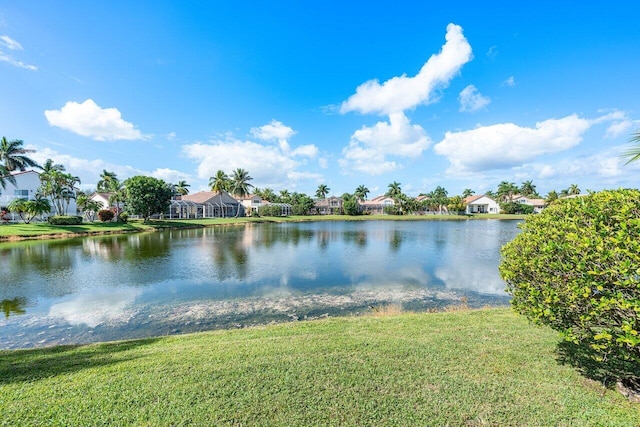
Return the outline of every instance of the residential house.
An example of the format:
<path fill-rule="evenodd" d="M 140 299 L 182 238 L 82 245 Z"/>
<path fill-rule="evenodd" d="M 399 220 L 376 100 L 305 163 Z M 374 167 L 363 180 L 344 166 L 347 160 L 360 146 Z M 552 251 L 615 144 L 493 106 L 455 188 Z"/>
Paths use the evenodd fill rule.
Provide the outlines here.
<path fill-rule="evenodd" d="M 252 211 L 253 212 L 257 213 L 260 207 L 269 203 L 269 202 L 265 201 L 258 195 L 254 194 L 250 194 L 243 197 L 235 197 L 244 207 L 245 212 L 249 215 Z"/>
<path fill-rule="evenodd" d="M 193 194 L 184 195 L 178 200 L 171 200 L 170 211 L 164 215 L 170 218 L 208 218 L 223 217 L 244 216 L 245 209 L 242 203 L 241 203 L 226 192 L 201 191 Z"/>
<path fill-rule="evenodd" d="M 338 214 L 343 214 L 343 199 L 333 196 L 325 199 L 320 199 L 316 200 L 315 205 L 316 212 L 321 215 Z"/>
<path fill-rule="evenodd" d="M 7 206 L 15 199 L 21 199 L 34 200 L 41 184 L 40 179 L 40 174 L 35 171 L 31 170 L 29 171 L 14 172 L 10 175 L 15 179 L 15 184 L 11 182 L 5 176 L 5 187 L 0 186 L 0 211 L 7 210 Z M 75 200 L 71 199 L 69 203 L 68 213 L 73 215 L 77 211 Z M 11 220 L 18 220 L 18 215 L 9 214 Z"/>
<path fill-rule="evenodd" d="M 515 195 L 513 198 L 513 202 L 533 206 L 533 213 L 539 213 L 545 208 L 547 204 L 544 199 L 536 199 L 521 195 Z"/>
<path fill-rule="evenodd" d="M 489 197 L 485 195 L 474 195 L 464 199 L 466 206 L 465 214 L 491 213 L 500 213 L 500 206 L 496 201 Z"/>
<path fill-rule="evenodd" d="M 395 203 L 392 197 L 382 195 L 374 198 L 370 200 L 361 201 L 360 204 L 362 212 L 366 214 L 381 214 L 385 213 L 385 208 L 394 206 Z"/>

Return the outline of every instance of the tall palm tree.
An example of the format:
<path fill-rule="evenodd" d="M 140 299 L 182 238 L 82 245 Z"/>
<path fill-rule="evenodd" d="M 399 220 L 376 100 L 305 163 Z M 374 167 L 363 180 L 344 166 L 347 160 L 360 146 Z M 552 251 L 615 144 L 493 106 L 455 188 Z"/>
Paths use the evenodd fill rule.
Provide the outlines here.
<path fill-rule="evenodd" d="M 222 201 L 222 192 L 225 191 L 228 187 L 229 178 L 227 174 L 222 170 L 218 170 L 214 176 L 210 177 L 209 181 L 209 185 L 211 189 L 211 191 L 219 193 L 220 203 L 220 208 L 222 212 L 222 216 L 225 217 L 225 210 L 223 209 L 224 205 Z"/>
<path fill-rule="evenodd" d="M 16 140 L 8 141 L 5 136 L 0 139 L 0 163 L 10 172 L 17 170 L 25 171 L 27 167 L 34 167 L 38 168 L 39 166 L 36 162 L 24 154 L 36 152 L 36 151 L 22 148 L 23 142 L 22 140 Z"/>
<path fill-rule="evenodd" d="M 471 196 L 476 193 L 471 189 L 466 188 L 468 189 L 463 190 L 462 194 L 462 198 L 466 198 Z"/>
<path fill-rule="evenodd" d="M 64 171 L 66 170 L 64 165 L 60 164 L 56 164 L 53 160 L 49 158 L 45 162 L 40 168 L 42 171 L 42 173 L 48 173 L 52 171 L 53 170 Z"/>
<path fill-rule="evenodd" d="M 4 190 L 6 187 L 6 183 L 7 181 L 15 185 L 16 184 L 15 177 L 2 165 L 0 165 L 0 185 Z"/>
<path fill-rule="evenodd" d="M 620 156 L 627 159 L 626 164 L 640 160 L 640 129 L 631 135 L 630 141 L 638 145 L 629 149 Z"/>
<path fill-rule="evenodd" d="M 180 180 L 174 187 L 174 189 L 176 193 L 183 196 L 189 194 L 189 189 L 187 188 L 191 186 L 184 180 Z"/>
<path fill-rule="evenodd" d="M 554 190 L 551 190 L 547 195 L 545 199 L 546 204 L 547 203 L 550 203 L 558 199 L 559 197 L 558 193 Z"/>
<path fill-rule="evenodd" d="M 355 196 L 358 200 L 363 201 L 367 199 L 367 195 L 368 195 L 370 191 L 365 185 L 361 185 L 356 188 L 356 189 L 354 193 Z"/>
<path fill-rule="evenodd" d="M 581 191 L 577 184 L 571 184 L 567 190 L 567 194 L 570 195 L 578 195 L 582 192 Z"/>
<path fill-rule="evenodd" d="M 233 194 L 237 197 L 243 198 L 249 194 L 251 188 L 253 188 L 253 185 L 249 183 L 253 178 L 249 176 L 248 172 L 242 168 L 238 168 L 233 171 L 232 180 L 232 188 Z M 240 212 L 239 206 L 236 212 L 236 217 L 238 217 Z"/>
<path fill-rule="evenodd" d="M 528 180 L 523 182 L 519 190 L 522 195 L 527 197 L 532 196 L 538 196 L 538 194 L 536 190 L 536 186 L 533 184 L 532 180 Z"/>
<path fill-rule="evenodd" d="M 512 202 L 514 194 L 520 189 L 514 184 L 516 183 L 511 183 L 507 181 L 502 181 L 499 185 L 497 191 L 497 195 L 504 201 Z"/>
<path fill-rule="evenodd" d="M 325 184 L 320 184 L 317 189 L 315 193 L 315 196 L 320 199 L 325 199 L 328 194 L 330 190 L 330 188 Z"/>
<path fill-rule="evenodd" d="M 395 181 L 388 185 L 388 190 L 385 194 L 385 196 L 389 197 L 396 198 L 402 195 L 401 184 Z"/>
<path fill-rule="evenodd" d="M 280 203 L 289 203 L 291 200 L 291 195 L 289 191 L 285 189 L 284 190 L 280 190 L 280 194 L 279 199 Z"/>
<path fill-rule="evenodd" d="M 104 170 L 100 175 L 100 179 L 97 184 L 97 191 L 104 191 L 108 192 L 110 187 L 113 185 L 113 181 L 118 181 L 116 173 L 107 171 L 108 170 Z"/>

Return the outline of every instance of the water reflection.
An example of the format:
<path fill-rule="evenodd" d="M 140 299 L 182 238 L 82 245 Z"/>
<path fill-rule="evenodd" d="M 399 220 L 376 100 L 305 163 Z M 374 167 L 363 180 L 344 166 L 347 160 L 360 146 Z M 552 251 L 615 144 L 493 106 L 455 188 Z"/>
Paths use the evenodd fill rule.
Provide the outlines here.
<path fill-rule="evenodd" d="M 75 239 L 64 241 L 0 244 L 0 268 L 3 273 L 0 291 L 5 317 L 0 320 L 0 348 L 40 345 L 62 342 L 85 342 L 200 330 L 324 315 L 359 313 L 378 303 L 396 303 L 413 310 L 426 309 L 454 303 L 464 297 L 473 305 L 504 304 L 509 302 L 498 274 L 499 248 L 519 232 L 514 222 L 486 221 L 426 221 L 406 222 L 331 222 L 237 226 Z"/>

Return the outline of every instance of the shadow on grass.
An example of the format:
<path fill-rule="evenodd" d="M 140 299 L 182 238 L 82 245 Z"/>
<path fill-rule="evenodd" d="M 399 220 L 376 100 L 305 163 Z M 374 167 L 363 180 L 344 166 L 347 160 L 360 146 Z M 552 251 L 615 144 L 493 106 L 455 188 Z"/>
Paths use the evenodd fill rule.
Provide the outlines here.
<path fill-rule="evenodd" d="M 59 346 L 48 348 L 8 351 L 0 353 L 0 384 L 7 384 L 21 382 L 35 381 L 45 378 L 76 372 L 85 369 L 106 366 L 137 358 L 136 356 L 121 353 L 141 346 L 153 344 L 159 338 L 149 338 L 122 342 L 90 345 Z"/>
<path fill-rule="evenodd" d="M 586 345 L 580 345 L 565 341 L 558 343 L 557 352 L 557 358 L 560 363 L 572 366 L 578 370 L 581 374 L 588 378 L 599 382 L 608 388 L 614 388 L 617 381 L 621 381 L 626 385 L 636 388 L 640 383 L 640 361 L 631 361 L 625 360 L 620 356 L 610 356 L 606 361 L 600 361 L 596 360 L 597 353 L 593 349 Z"/>

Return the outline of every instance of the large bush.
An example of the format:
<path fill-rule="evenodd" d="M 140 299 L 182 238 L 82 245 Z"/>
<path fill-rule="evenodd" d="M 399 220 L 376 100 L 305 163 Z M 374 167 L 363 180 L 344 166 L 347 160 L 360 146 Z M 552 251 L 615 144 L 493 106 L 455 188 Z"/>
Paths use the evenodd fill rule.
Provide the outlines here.
<path fill-rule="evenodd" d="M 113 220 L 115 216 L 114 212 L 111 210 L 107 209 L 103 209 L 98 211 L 97 215 L 100 220 L 100 221 L 105 222 Z"/>
<path fill-rule="evenodd" d="M 47 221 L 52 225 L 81 225 L 84 219 L 80 216 L 50 216 Z"/>
<path fill-rule="evenodd" d="M 535 323 L 548 325 L 562 333 L 568 341 L 588 347 L 600 361 L 615 359 L 635 363 L 640 363 L 640 191 L 636 190 L 601 191 L 584 197 L 557 200 L 539 215 L 530 216 L 521 227 L 523 232 L 502 248 L 501 275 L 507 283 L 507 291 L 513 296 L 512 304 L 516 311 L 525 315 Z M 640 376 L 640 371 L 635 374 L 636 381 Z"/>

